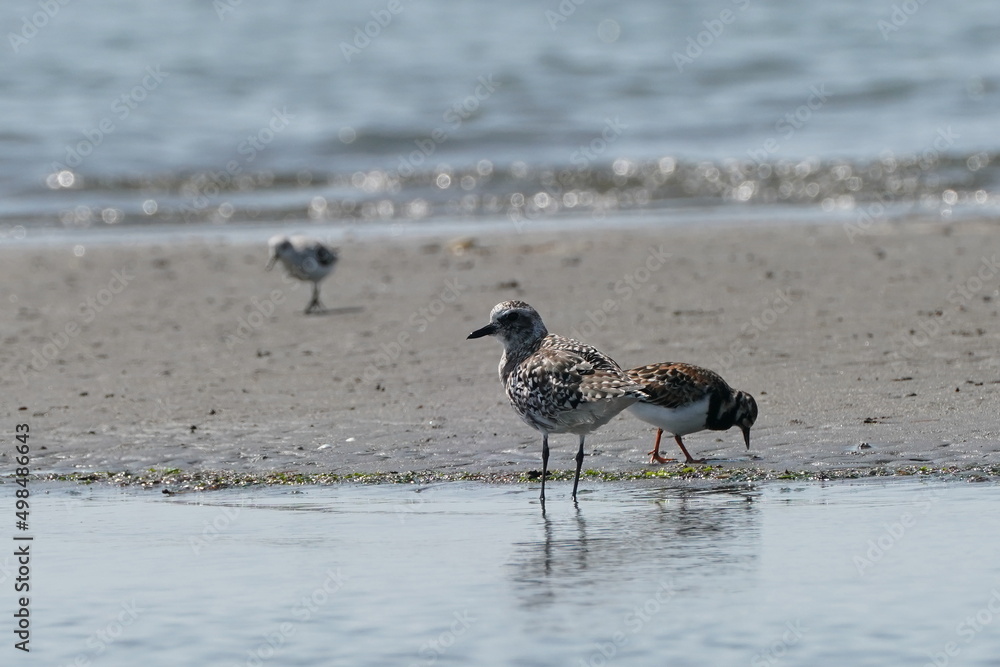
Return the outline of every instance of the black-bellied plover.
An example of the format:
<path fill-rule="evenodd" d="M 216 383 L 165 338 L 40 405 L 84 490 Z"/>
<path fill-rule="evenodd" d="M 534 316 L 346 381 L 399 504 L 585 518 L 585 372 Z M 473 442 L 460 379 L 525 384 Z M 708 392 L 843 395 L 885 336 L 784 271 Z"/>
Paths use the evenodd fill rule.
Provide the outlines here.
<path fill-rule="evenodd" d="M 527 424 L 542 433 L 542 486 L 540 498 L 544 502 L 545 481 L 549 453 L 548 436 L 552 433 L 573 433 L 580 436 L 572 495 L 575 501 L 584 455 L 584 441 L 587 434 L 606 424 L 617 414 L 643 396 L 642 387 L 631 381 L 611 358 L 590 346 L 575 340 L 549 333 L 536 310 L 526 303 L 519 301 L 505 301 L 495 306 L 491 312 L 489 324 L 469 334 L 469 339 L 490 335 L 498 338 L 505 348 L 499 366 L 499 374 L 511 405 Z"/>
<path fill-rule="evenodd" d="M 319 241 L 302 235 L 276 235 L 269 240 L 270 256 L 266 269 L 270 270 L 279 259 L 290 275 L 300 280 L 312 282 L 313 286 L 312 298 L 305 310 L 306 314 L 325 309 L 319 299 L 319 284 L 333 269 L 338 258 L 336 250 L 328 247 Z"/>
<path fill-rule="evenodd" d="M 755 399 L 748 393 L 732 389 L 716 372 L 689 364 L 665 362 L 628 369 L 626 373 L 632 381 L 643 386 L 648 396 L 628 408 L 632 414 L 640 419 L 657 427 L 656 439 L 650 462 L 668 462 L 659 453 L 660 441 L 663 431 L 673 434 L 688 463 L 704 463 L 690 455 L 682 440 L 682 436 L 704 430 L 726 430 L 736 425 L 742 430 L 747 450 L 750 446 L 750 429 L 756 421 L 758 411 Z"/>

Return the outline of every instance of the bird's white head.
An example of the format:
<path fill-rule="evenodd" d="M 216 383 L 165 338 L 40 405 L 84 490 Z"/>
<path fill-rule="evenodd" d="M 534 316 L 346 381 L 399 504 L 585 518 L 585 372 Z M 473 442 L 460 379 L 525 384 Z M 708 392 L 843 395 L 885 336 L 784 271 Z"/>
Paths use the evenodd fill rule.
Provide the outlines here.
<path fill-rule="evenodd" d="M 270 254 L 268 262 L 266 266 L 266 270 L 271 270 L 278 259 L 284 254 L 292 250 L 292 245 L 288 236 L 284 235 L 275 235 L 269 239 L 268 243 Z"/>

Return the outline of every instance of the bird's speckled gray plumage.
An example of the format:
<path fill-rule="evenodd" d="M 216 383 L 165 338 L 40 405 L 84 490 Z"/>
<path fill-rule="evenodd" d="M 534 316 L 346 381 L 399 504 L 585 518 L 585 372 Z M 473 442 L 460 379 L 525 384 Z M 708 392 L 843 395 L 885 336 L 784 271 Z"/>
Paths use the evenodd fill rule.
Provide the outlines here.
<path fill-rule="evenodd" d="M 646 396 L 629 409 L 635 416 L 658 427 L 658 431 L 651 461 L 665 462 L 659 455 L 659 441 L 664 429 L 673 435 L 689 463 L 697 461 L 691 457 L 683 443 L 681 436 L 703 430 L 726 430 L 737 425 L 743 432 L 747 449 L 750 445 L 749 432 L 756 420 L 758 413 L 756 402 L 750 394 L 732 389 L 716 372 L 690 364 L 663 362 L 626 370 L 628 377 L 645 388 Z"/>
<path fill-rule="evenodd" d="M 629 380 L 615 362 L 595 349 L 577 341 L 553 334 L 546 334 L 528 354 L 510 356 L 505 352 L 500 368 L 500 377 L 511 404 L 525 422 L 537 430 L 558 433 L 586 434 L 603 425 L 638 398 L 641 387 Z"/>
<path fill-rule="evenodd" d="M 491 313 L 490 324 L 470 334 L 469 339 L 492 334 L 505 345 L 499 368 L 499 375 L 511 405 L 527 424 L 543 433 L 543 479 L 542 496 L 544 500 L 544 473 L 547 468 L 547 438 L 549 433 L 573 433 L 580 436 L 580 447 L 577 457 L 577 474 L 573 492 L 575 498 L 583 452 L 584 436 L 604 425 L 620 412 L 645 395 L 641 386 L 630 379 L 614 360 L 591 346 L 572 339 L 549 333 L 536 310 L 523 301 L 506 301 L 495 306 Z"/>
<path fill-rule="evenodd" d="M 324 308 L 319 299 L 319 284 L 333 269 L 338 259 L 336 250 L 328 247 L 318 240 L 301 235 L 286 236 L 278 234 L 269 240 L 270 257 L 266 268 L 270 270 L 279 259 L 290 275 L 299 280 L 312 282 L 313 286 L 312 298 L 305 311 L 307 314 Z"/>

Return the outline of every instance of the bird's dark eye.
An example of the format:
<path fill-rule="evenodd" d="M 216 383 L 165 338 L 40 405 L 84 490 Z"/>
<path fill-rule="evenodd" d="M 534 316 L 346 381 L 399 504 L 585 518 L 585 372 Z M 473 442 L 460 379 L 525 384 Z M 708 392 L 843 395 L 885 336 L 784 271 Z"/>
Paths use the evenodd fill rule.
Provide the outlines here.
<path fill-rule="evenodd" d="M 507 313 L 500 318 L 500 322 L 503 324 L 511 324 L 515 322 L 519 319 L 519 313 L 515 311 Z"/>

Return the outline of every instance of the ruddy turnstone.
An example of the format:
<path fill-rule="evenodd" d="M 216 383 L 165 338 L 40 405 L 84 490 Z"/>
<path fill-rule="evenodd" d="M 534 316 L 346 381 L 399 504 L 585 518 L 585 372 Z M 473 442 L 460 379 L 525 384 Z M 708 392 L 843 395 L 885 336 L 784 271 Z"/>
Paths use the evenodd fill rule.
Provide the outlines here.
<path fill-rule="evenodd" d="M 540 498 L 543 502 L 549 452 L 548 437 L 550 433 L 573 433 L 580 436 L 572 496 L 575 501 L 584 455 L 584 441 L 586 435 L 609 422 L 614 416 L 644 396 L 641 386 L 631 381 L 613 360 L 594 348 L 578 341 L 549 333 L 536 309 L 521 301 L 505 301 L 495 306 L 491 312 L 489 324 L 469 334 L 469 339 L 495 335 L 505 347 L 499 366 L 499 374 L 512 407 L 528 425 L 542 433 L 542 486 Z"/>
<path fill-rule="evenodd" d="M 313 282 L 313 291 L 312 298 L 304 312 L 308 314 L 324 308 L 319 299 L 319 284 L 332 270 L 338 258 L 335 249 L 329 248 L 319 241 L 302 235 L 276 235 L 269 240 L 270 256 L 266 269 L 270 270 L 279 259 L 290 275 L 300 280 Z"/>
<path fill-rule="evenodd" d="M 690 455 L 682 440 L 682 436 L 704 430 L 727 430 L 735 425 L 742 430 L 747 450 L 750 446 L 750 430 L 758 415 L 757 403 L 749 393 L 732 389 L 718 374 L 710 370 L 689 364 L 665 362 L 638 367 L 626 371 L 628 377 L 634 382 L 643 386 L 648 396 L 628 408 L 634 416 L 658 428 L 650 463 L 657 462 L 663 463 L 672 460 L 661 457 L 659 453 L 660 440 L 664 430 L 673 434 L 688 463 L 704 463 Z"/>

